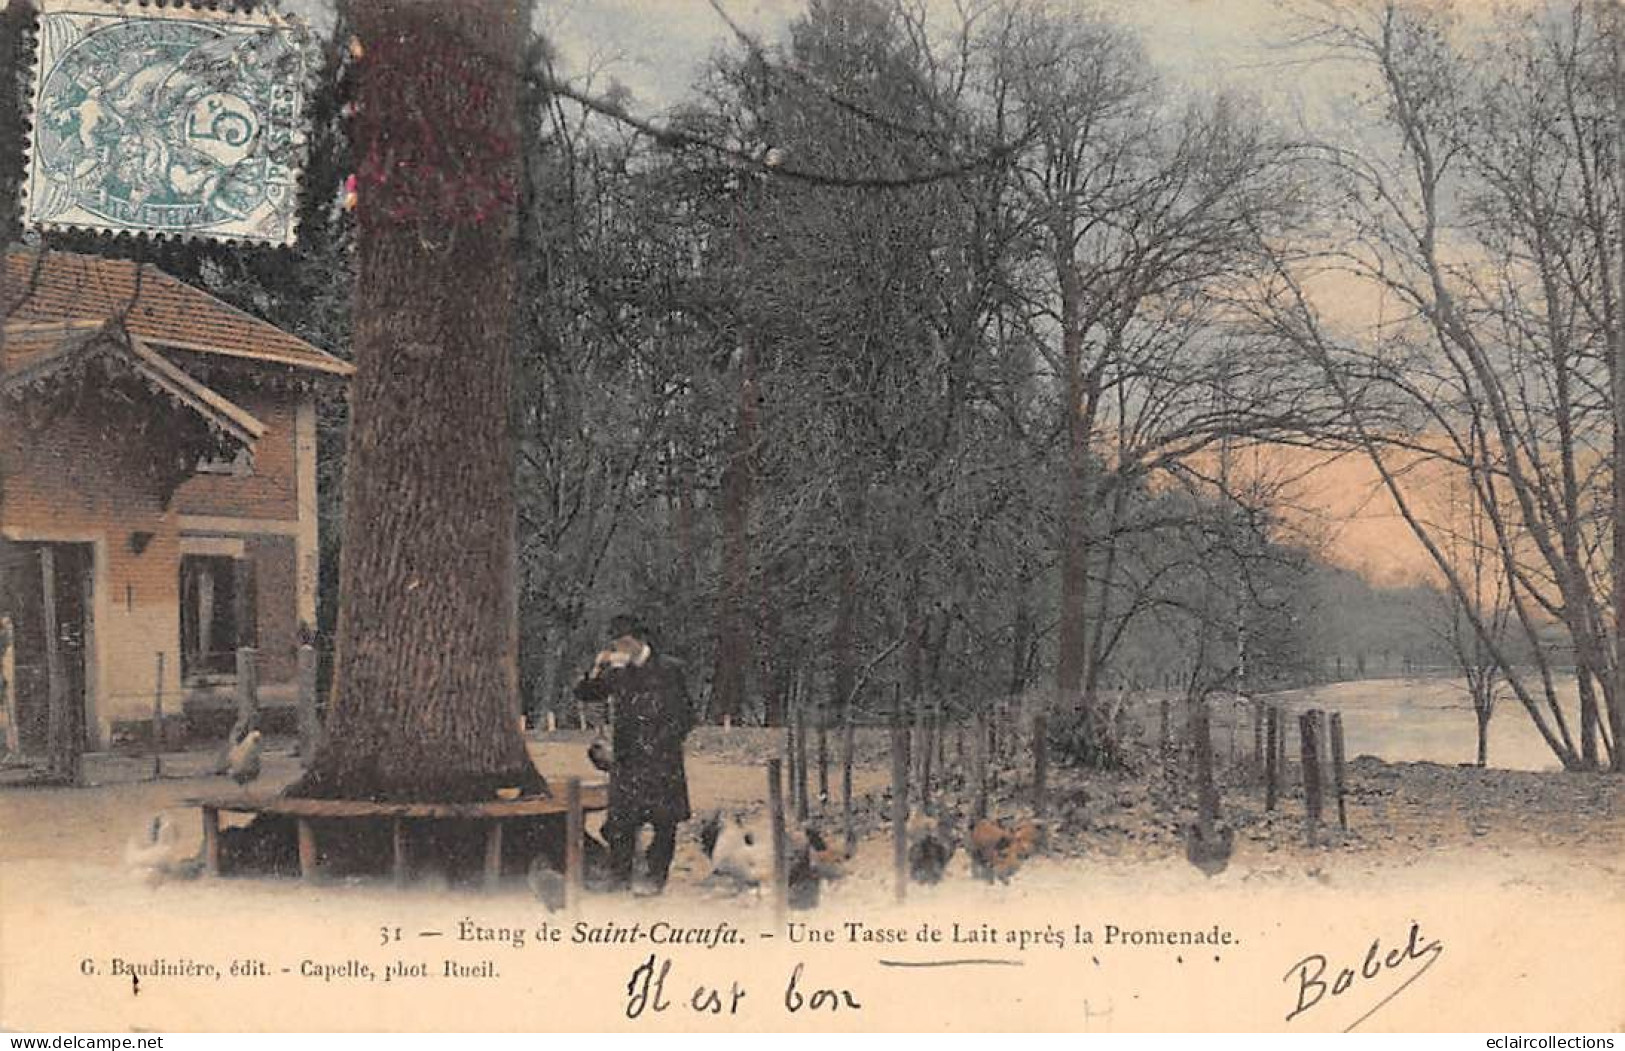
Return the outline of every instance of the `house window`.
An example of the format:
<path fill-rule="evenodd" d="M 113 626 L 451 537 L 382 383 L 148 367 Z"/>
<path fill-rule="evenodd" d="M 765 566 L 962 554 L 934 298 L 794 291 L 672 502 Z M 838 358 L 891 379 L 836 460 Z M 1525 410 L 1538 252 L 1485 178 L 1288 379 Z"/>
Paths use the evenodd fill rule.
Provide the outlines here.
<path fill-rule="evenodd" d="M 235 680 L 237 647 L 257 645 L 253 565 L 251 560 L 214 555 L 183 555 L 180 572 L 181 618 L 181 668 L 183 680 L 190 683 Z"/>
<path fill-rule="evenodd" d="M 235 476 L 247 476 L 253 474 L 253 465 L 250 450 L 245 446 L 239 448 L 233 457 L 213 457 L 200 460 L 196 467 L 196 473 Z"/>

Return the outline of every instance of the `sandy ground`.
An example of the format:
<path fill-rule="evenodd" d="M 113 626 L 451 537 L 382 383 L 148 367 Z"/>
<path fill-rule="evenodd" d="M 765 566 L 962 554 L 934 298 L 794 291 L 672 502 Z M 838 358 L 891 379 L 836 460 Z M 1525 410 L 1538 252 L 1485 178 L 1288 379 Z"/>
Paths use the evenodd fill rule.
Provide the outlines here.
<path fill-rule="evenodd" d="M 1565 1031 L 1625 1028 L 1625 779 L 1358 761 L 1350 767 L 1347 834 L 1330 827 L 1309 844 L 1299 797 L 1266 814 L 1256 780 L 1239 770 L 1225 775 L 1224 812 L 1237 837 L 1228 868 L 1209 879 L 1186 862 L 1179 829 L 1190 817 L 1184 789 L 1161 778 L 1054 773 L 1050 847 L 1003 886 L 973 881 L 962 849 L 941 885 L 911 887 L 906 905 L 894 900 L 882 745 L 865 740 L 856 776 L 861 844 L 843 879 L 825 885 L 819 908 L 778 920 L 762 894 L 714 885 L 693 834 L 684 834 L 668 894 L 656 899 L 592 895 L 575 915 L 549 914 L 518 879 L 490 894 L 450 889 L 432 879 L 398 890 L 381 881 L 203 880 L 147 885 L 123 868 L 124 841 L 154 813 L 171 807 L 195 850 L 199 824 L 182 800 L 236 787 L 207 775 L 145 780 L 151 761 L 92 759 L 89 789 L 0 789 L 0 1026 L 16 1029 L 552 1029 L 643 1028 L 1342 1029 Z M 695 808 L 756 811 L 767 792 L 761 762 L 780 745 L 770 733 L 697 734 L 688 766 Z M 629 981 L 651 956 L 673 964 L 664 993 L 671 1006 L 630 1017 Z M 580 738 L 534 743 L 538 765 L 551 777 L 590 773 Z M 741 944 L 675 946 L 651 938 L 651 924 L 738 931 Z M 694 986 L 746 989 L 736 1013 L 693 1010 Z M 131 962 L 215 967 L 214 975 L 150 974 L 138 984 L 117 970 Z M 1021 772 L 1003 770 L 995 812 L 1023 816 Z M 297 759 L 273 746 L 259 792 L 296 777 Z M 860 1007 L 792 1006 L 822 988 L 849 990 Z M 938 805 L 969 807 L 950 753 L 949 780 L 934 793 Z M 198 752 L 165 761 L 173 775 L 200 774 L 209 757 Z M 1129 940 L 1141 930 L 1186 932 L 1170 944 Z M 1326 958 L 1325 990 L 1304 981 L 1318 956 Z M 1345 991 L 1329 992 L 1343 966 L 1355 975 Z M 613 941 L 634 923 L 643 925 L 636 941 Z"/>

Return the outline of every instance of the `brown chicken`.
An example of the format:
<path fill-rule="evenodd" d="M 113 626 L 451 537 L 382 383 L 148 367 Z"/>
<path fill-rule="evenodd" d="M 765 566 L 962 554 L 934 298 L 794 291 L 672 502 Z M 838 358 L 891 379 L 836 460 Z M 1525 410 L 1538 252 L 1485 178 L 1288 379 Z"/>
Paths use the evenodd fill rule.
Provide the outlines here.
<path fill-rule="evenodd" d="M 970 840 L 973 874 L 988 881 L 1008 882 L 1027 858 L 1037 851 L 1042 842 L 1042 830 L 1036 822 L 1030 820 L 1010 825 L 1001 820 L 983 819 L 976 822 L 971 831 Z"/>

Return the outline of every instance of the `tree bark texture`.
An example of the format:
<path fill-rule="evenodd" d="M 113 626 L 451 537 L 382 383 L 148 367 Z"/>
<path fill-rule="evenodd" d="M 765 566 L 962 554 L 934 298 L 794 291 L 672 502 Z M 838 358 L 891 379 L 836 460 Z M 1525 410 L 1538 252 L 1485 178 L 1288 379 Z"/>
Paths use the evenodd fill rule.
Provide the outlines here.
<path fill-rule="evenodd" d="M 509 403 L 516 274 L 514 251 L 519 163 L 516 100 L 522 23 L 517 0 L 355 0 L 352 11 L 361 57 L 356 119 L 358 268 L 354 329 L 356 366 L 347 457 L 336 666 L 326 748 L 293 794 L 326 798 L 489 800 L 499 786 L 543 789 L 519 731 L 513 458 Z"/>

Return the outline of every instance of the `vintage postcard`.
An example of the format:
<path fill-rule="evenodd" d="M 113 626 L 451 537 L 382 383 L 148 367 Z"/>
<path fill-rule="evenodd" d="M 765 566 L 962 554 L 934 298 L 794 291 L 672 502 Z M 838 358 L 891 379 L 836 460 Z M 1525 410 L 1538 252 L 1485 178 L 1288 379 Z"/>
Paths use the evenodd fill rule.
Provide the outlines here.
<path fill-rule="evenodd" d="M 0 701 L 0 1029 L 16 1033 L 720 1031 L 1455 1032 L 1558 1035 L 1602 1048 L 1625 1020 L 1625 86 L 1625 17 L 1618 4 L 1380 0 L 288 0 L 240 9 L 25 0 L 0 13 Z"/>

